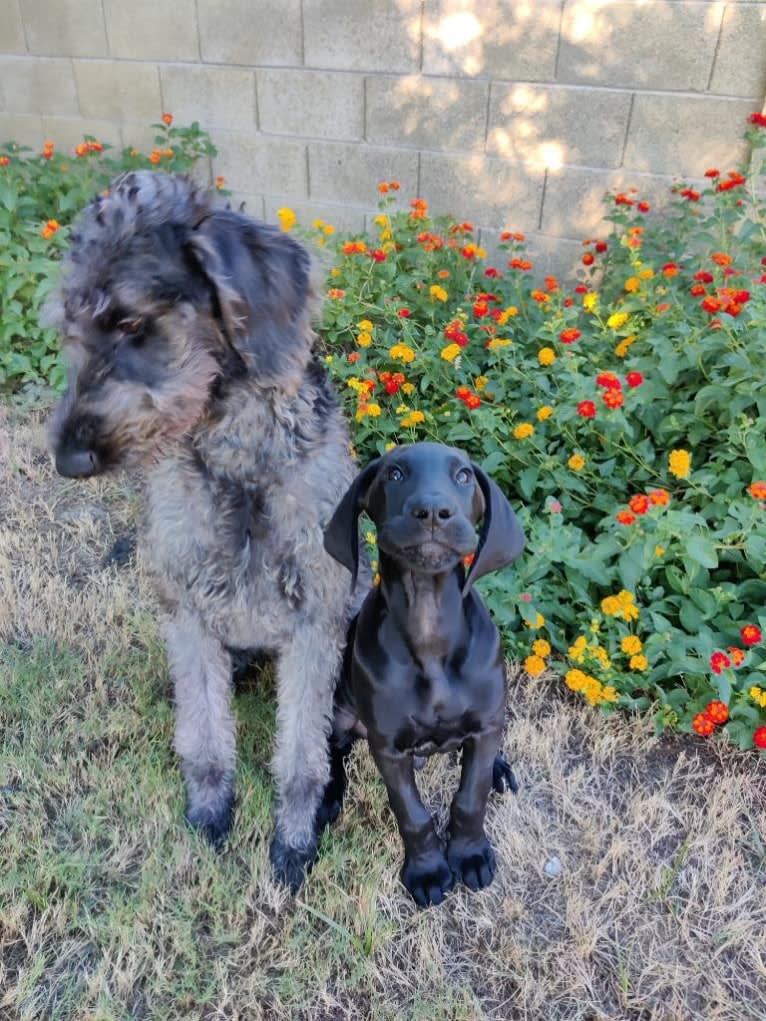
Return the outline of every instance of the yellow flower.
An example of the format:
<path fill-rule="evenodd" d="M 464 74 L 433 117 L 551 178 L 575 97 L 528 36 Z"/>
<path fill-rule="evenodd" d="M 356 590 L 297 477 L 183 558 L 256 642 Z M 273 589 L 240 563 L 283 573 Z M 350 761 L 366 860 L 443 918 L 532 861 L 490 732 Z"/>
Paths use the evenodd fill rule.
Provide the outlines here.
<path fill-rule="evenodd" d="M 598 294 L 595 292 L 589 292 L 583 296 L 583 307 L 589 312 L 594 312 L 598 303 Z"/>
<path fill-rule="evenodd" d="M 404 404 L 400 404 L 395 410 L 395 414 L 404 414 L 409 411 L 408 406 Z"/>
<path fill-rule="evenodd" d="M 367 414 L 372 417 L 376 417 L 380 416 L 381 412 L 380 406 L 376 403 L 371 403 L 367 405 Z"/>
<path fill-rule="evenodd" d="M 654 272 L 652 268 L 647 268 L 640 271 L 638 275 L 642 279 L 650 279 L 654 276 Z"/>
<path fill-rule="evenodd" d="M 413 427 L 416 425 L 425 421 L 425 416 L 423 412 L 419 410 L 414 410 L 400 420 L 400 425 L 404 427 Z"/>
<path fill-rule="evenodd" d="M 368 332 L 360 332 L 357 337 L 357 343 L 359 347 L 366 348 L 370 347 L 372 343 L 372 335 Z"/>
<path fill-rule="evenodd" d="M 612 702 L 617 701 L 619 696 L 616 690 L 613 686 L 607 686 L 602 689 L 601 696 L 604 701 Z"/>
<path fill-rule="evenodd" d="M 659 557 L 663 556 L 666 550 L 663 546 L 657 545 L 654 550 L 655 556 Z"/>
<path fill-rule="evenodd" d="M 615 348 L 615 353 L 618 357 L 622 358 L 626 356 L 631 345 L 635 342 L 636 338 L 635 335 L 631 335 L 620 341 L 620 343 Z"/>
<path fill-rule="evenodd" d="M 461 347 L 453 342 L 441 350 L 441 358 L 449 362 L 453 362 L 457 358 L 461 351 Z"/>
<path fill-rule="evenodd" d="M 689 474 L 691 465 L 690 455 L 688 451 L 681 449 L 672 450 L 669 456 L 669 472 L 679 479 L 687 478 Z"/>
<path fill-rule="evenodd" d="M 486 346 L 488 350 L 494 351 L 501 348 L 511 345 L 512 341 L 509 339 L 494 338 L 488 342 Z"/>
<path fill-rule="evenodd" d="M 585 458 L 577 452 L 576 454 L 571 455 L 567 463 L 570 470 L 579 471 L 585 466 L 586 462 Z"/>
<path fill-rule="evenodd" d="M 323 232 L 327 235 L 332 235 L 335 231 L 334 226 L 326 222 L 323 227 Z"/>
<path fill-rule="evenodd" d="M 373 323 L 367 319 L 363 319 L 356 324 L 359 330 L 365 332 L 372 332 L 373 328 Z"/>
<path fill-rule="evenodd" d="M 377 539 L 376 534 L 371 531 L 367 531 L 365 534 L 365 539 L 369 544 L 374 545 L 377 543 Z"/>
<path fill-rule="evenodd" d="M 551 651 L 551 647 L 548 641 L 544 639 L 538 639 L 532 644 L 533 652 L 540 657 L 545 657 L 549 655 Z"/>
<path fill-rule="evenodd" d="M 374 224 L 379 227 L 387 227 L 389 223 L 389 217 L 383 214 L 380 214 L 374 218 Z"/>
<path fill-rule="evenodd" d="M 402 391 L 408 396 L 412 394 L 415 389 L 415 385 L 410 382 L 404 382 L 401 387 Z"/>
<path fill-rule="evenodd" d="M 545 622 L 543 615 L 538 612 L 534 620 L 533 621 L 527 620 L 524 621 L 525 625 L 526 626 L 532 629 L 539 629 L 544 626 Z"/>
<path fill-rule="evenodd" d="M 501 313 L 497 321 L 499 325 L 503 326 L 507 324 L 508 320 L 518 314 L 518 308 L 514 306 L 510 306 L 505 309 Z"/>
<path fill-rule="evenodd" d="M 381 576 L 379 572 L 377 572 L 374 576 L 373 581 L 373 586 L 377 588 L 380 584 L 381 580 Z"/>
<path fill-rule="evenodd" d="M 624 287 L 625 291 L 630 293 L 638 291 L 640 288 L 640 282 L 639 278 L 634 276 L 625 281 Z"/>
<path fill-rule="evenodd" d="M 763 708 L 766 708 L 766 691 L 763 691 L 759 686 L 753 686 L 749 692 L 750 696 L 757 704 Z"/>
<path fill-rule="evenodd" d="M 582 635 L 578 637 L 573 645 L 569 647 L 568 652 L 570 658 L 575 662 L 582 662 L 586 653 L 587 643 L 586 637 Z"/>
<path fill-rule="evenodd" d="M 637 671 L 646 671 L 648 667 L 648 662 L 646 656 L 642 655 L 633 655 L 630 660 L 629 663 L 630 668 Z"/>
<path fill-rule="evenodd" d="M 389 354 L 395 360 L 400 360 L 406 363 L 410 363 L 415 359 L 415 351 L 407 345 L 402 343 L 399 343 L 391 347 Z"/>
<path fill-rule="evenodd" d="M 355 414 L 356 421 L 362 421 L 366 416 L 377 417 L 381 415 L 381 407 L 375 402 L 367 404 L 360 404 Z"/>
<path fill-rule="evenodd" d="M 324 226 L 324 222 L 321 218 L 316 218 L 312 223 L 312 227 L 317 230 L 322 230 Z"/>
<path fill-rule="evenodd" d="M 621 644 L 621 648 L 624 653 L 630 655 L 636 655 L 642 651 L 642 643 L 639 637 L 635 635 L 628 635 L 623 638 Z"/>
<path fill-rule="evenodd" d="M 551 347 L 543 347 L 538 353 L 538 360 L 541 366 L 551 366 L 556 360 L 556 353 Z"/>
<path fill-rule="evenodd" d="M 282 230 L 286 232 L 290 231 L 296 223 L 296 213 L 289 207 L 282 207 L 277 210 L 276 214 Z"/>
<path fill-rule="evenodd" d="M 396 443 L 392 441 L 389 441 L 385 446 L 384 450 L 387 452 L 395 448 L 396 447 Z"/>
<path fill-rule="evenodd" d="M 598 645 L 591 645 L 590 648 L 593 654 L 603 668 L 607 669 L 611 666 L 611 662 L 605 649 Z"/>
<path fill-rule="evenodd" d="M 341 275 L 341 270 L 337 267 L 333 267 L 331 270 L 331 277 L 336 278 Z"/>
<path fill-rule="evenodd" d="M 614 330 L 621 328 L 627 321 L 629 317 L 628 313 L 624 312 L 616 312 L 608 317 L 607 322 L 608 327 Z"/>
<path fill-rule="evenodd" d="M 588 676 L 582 671 L 578 669 L 571 669 L 565 675 L 565 683 L 571 690 L 576 691 L 581 690 L 588 680 Z"/>
<path fill-rule="evenodd" d="M 448 294 L 446 290 L 439 285 L 432 285 L 430 288 L 430 294 L 432 299 L 441 301 L 442 302 L 446 302 L 448 298 Z"/>
<path fill-rule="evenodd" d="M 538 421 L 544 421 L 553 415 L 554 411 L 552 407 L 546 405 L 539 408 L 536 414 Z"/>
<path fill-rule="evenodd" d="M 514 438 L 521 440 L 531 437 L 534 433 L 534 426 L 529 423 L 521 423 L 514 428 L 513 433 Z"/>
<path fill-rule="evenodd" d="M 524 668 L 528 675 L 532 677 L 536 677 L 544 672 L 546 665 L 544 660 L 539 655 L 529 655 L 524 661 Z"/>
<path fill-rule="evenodd" d="M 474 383 L 476 389 L 480 391 L 484 389 L 489 381 L 488 377 L 484 376 L 477 376 Z"/>

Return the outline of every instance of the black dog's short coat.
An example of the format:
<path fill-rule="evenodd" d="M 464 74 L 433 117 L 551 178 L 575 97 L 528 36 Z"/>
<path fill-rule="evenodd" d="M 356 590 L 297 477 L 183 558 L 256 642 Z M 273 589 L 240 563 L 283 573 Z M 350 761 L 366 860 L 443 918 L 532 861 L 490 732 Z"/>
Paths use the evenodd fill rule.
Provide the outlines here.
<path fill-rule="evenodd" d="M 504 721 L 506 679 L 499 634 L 473 584 L 476 579 L 517 559 L 524 547 L 523 530 L 501 490 L 462 451 L 430 442 L 396 448 L 366 467 L 343 498 L 325 532 L 325 548 L 355 575 L 359 564 L 358 515 L 365 509 L 377 526 L 381 581 L 368 595 L 350 632 L 343 678 L 336 697 L 333 767 L 336 800 L 341 802 L 345 783 L 343 757 L 354 737 L 366 733 L 372 755 L 384 779 L 406 850 L 401 879 L 419 905 L 439 903 L 458 878 L 475 890 L 491 883 L 496 859 L 482 827 L 490 787 L 516 786 L 509 765 L 498 756 Z M 462 776 L 452 807 L 445 855 L 428 812 L 420 800 L 414 778 L 414 758 L 462 748 Z M 467 575 L 463 559 L 476 552 Z M 483 521 L 477 544 L 476 525 Z"/>

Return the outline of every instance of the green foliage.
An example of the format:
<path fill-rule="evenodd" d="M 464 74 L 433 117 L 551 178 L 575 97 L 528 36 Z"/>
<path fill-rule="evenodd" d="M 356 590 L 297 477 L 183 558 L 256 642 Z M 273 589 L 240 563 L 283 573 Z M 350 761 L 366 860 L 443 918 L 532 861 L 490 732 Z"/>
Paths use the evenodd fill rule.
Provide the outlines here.
<path fill-rule="evenodd" d="M 748 623 L 766 631 L 766 489 L 754 484 L 766 478 L 766 287 L 764 203 L 743 173 L 714 176 L 703 193 L 677 184 L 664 213 L 656 219 L 633 192 L 605 197 L 610 237 L 585 243 L 583 282 L 570 293 L 549 277 L 543 290 L 533 287 L 522 235 L 505 231 L 492 268 L 474 241 L 472 226 L 446 217 L 432 219 L 422 199 L 400 209 L 391 182 L 384 186 L 376 240 L 339 238 L 322 323 L 329 367 L 344 397 L 362 463 L 395 443 L 432 439 L 464 447 L 513 497 L 528 530 L 528 552 L 513 569 L 485 580 L 484 591 L 512 651 L 523 656 L 530 674 L 540 673 L 551 650 L 570 687 L 608 710 L 616 705 L 653 712 L 658 728 L 713 729 L 704 720 L 709 701 L 722 700 L 729 708 L 728 736 L 743 747 L 753 747 L 753 731 L 765 724 L 766 664 L 760 646 L 746 647 L 739 630 Z M 327 247 L 327 230 L 320 221 L 304 234 Z M 714 673 L 709 658 L 724 651 L 730 665 Z M 766 133 L 761 126 L 749 134 L 757 151 Z"/>
<path fill-rule="evenodd" d="M 41 323 L 41 308 L 56 279 L 58 261 L 66 247 L 69 225 L 76 214 L 120 172 L 132 169 L 160 169 L 186 173 L 199 160 L 216 154 L 208 136 L 197 124 L 177 129 L 170 124 L 156 123 L 155 149 L 147 155 L 129 146 L 117 154 L 88 135 L 72 154 L 59 153 L 53 142 L 46 142 L 40 154 L 10 142 L 0 148 L 0 392 L 16 391 L 21 385 L 47 383 L 58 389 L 63 387 L 65 371 L 60 358 L 56 334 Z"/>

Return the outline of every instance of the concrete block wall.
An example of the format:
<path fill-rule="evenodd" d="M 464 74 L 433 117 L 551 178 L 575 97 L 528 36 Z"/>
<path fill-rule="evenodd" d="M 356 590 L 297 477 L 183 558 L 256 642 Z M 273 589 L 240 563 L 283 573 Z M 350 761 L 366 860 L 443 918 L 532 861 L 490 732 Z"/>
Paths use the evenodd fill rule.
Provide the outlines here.
<path fill-rule="evenodd" d="M 404 196 L 424 196 L 435 211 L 450 211 L 477 224 L 487 245 L 502 227 L 526 231 L 543 270 L 559 270 L 574 260 L 582 237 L 603 229 L 600 199 L 606 187 L 636 185 L 650 200 L 665 195 L 675 173 L 696 180 L 710 164 L 726 169 L 746 154 L 741 136 L 747 115 L 762 108 L 766 89 L 766 3 L 755 0 L 416 0 L 93 0 L 0 0 L 0 137 L 37 145 L 46 137 L 73 146 L 86 131 L 114 144 L 150 146 L 149 122 L 169 110 L 179 123 L 196 119 L 209 130 L 220 152 L 210 172 L 223 175 L 254 215 L 273 218 L 279 205 L 290 205 L 303 217 L 321 216 L 342 228 L 362 230 L 375 210 L 378 180 L 397 178 Z"/>

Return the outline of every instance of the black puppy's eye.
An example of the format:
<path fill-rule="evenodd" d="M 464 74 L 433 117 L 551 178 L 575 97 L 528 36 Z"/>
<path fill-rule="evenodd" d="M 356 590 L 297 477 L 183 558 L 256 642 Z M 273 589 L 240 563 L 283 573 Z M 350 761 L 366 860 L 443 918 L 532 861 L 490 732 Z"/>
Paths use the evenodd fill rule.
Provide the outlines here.
<path fill-rule="evenodd" d="M 134 342 L 142 338 L 144 327 L 144 322 L 140 319 L 126 319 L 120 321 L 117 328 L 121 334 L 134 341 Z"/>
<path fill-rule="evenodd" d="M 463 467 L 458 470 L 455 477 L 456 481 L 461 484 L 467 484 L 473 481 L 473 473 L 469 468 Z"/>
<path fill-rule="evenodd" d="M 397 466 L 392 466 L 388 471 L 387 476 L 390 481 L 398 482 L 402 480 L 404 476 L 401 470 Z"/>

